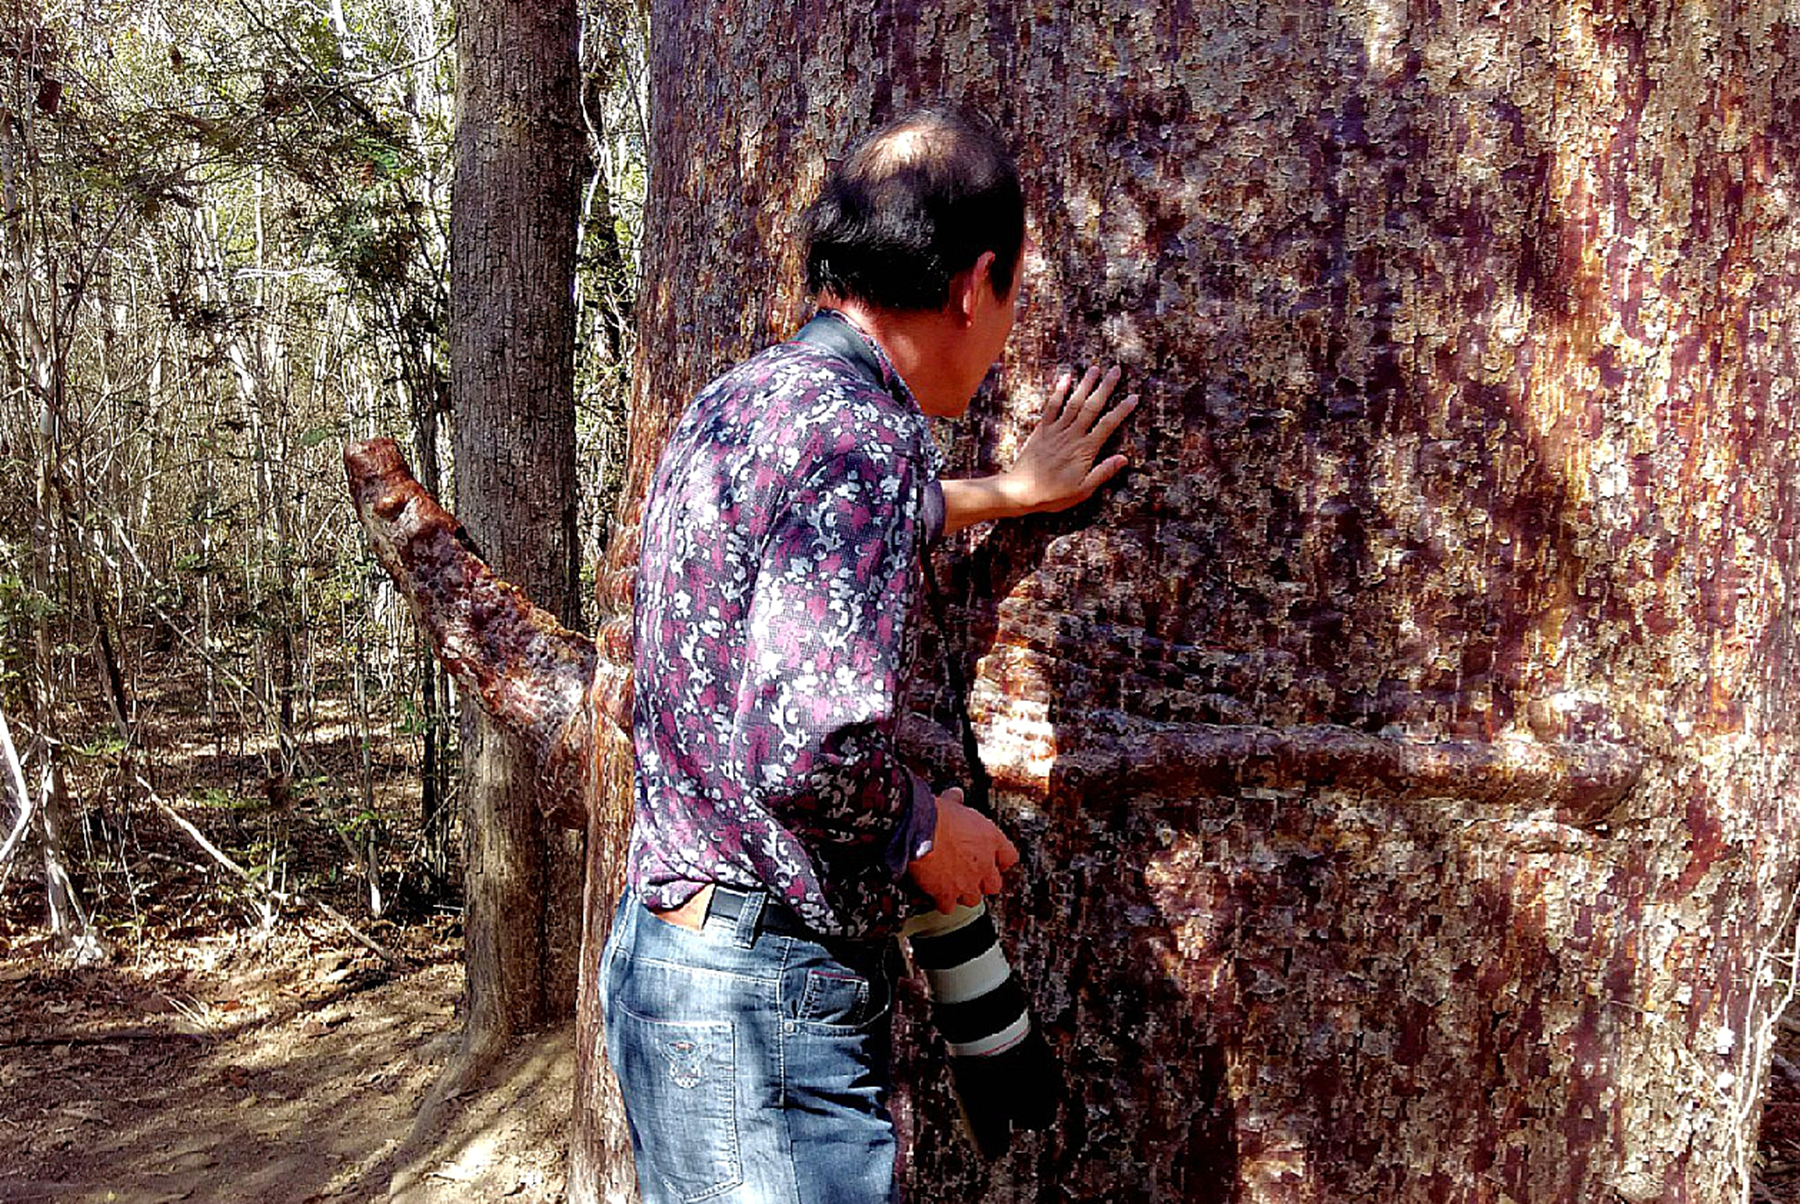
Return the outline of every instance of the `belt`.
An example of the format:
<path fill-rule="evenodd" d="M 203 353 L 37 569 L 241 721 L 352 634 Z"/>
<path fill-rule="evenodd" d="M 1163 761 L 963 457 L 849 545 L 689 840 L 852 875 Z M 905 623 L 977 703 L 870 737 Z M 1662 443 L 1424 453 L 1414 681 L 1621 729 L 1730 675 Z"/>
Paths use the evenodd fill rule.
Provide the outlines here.
<path fill-rule="evenodd" d="M 741 923 L 744 913 L 753 906 L 753 900 L 760 900 L 760 912 L 757 922 L 757 932 L 818 939 L 819 935 L 805 925 L 798 915 L 772 898 L 766 891 L 741 889 L 715 884 L 707 907 L 706 922 L 718 919 L 735 927 Z"/>

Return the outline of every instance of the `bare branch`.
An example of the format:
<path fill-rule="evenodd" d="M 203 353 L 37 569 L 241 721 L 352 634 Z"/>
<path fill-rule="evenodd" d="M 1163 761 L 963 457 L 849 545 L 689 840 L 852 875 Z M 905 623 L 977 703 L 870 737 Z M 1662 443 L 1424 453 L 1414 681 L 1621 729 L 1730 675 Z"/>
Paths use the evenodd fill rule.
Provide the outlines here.
<path fill-rule="evenodd" d="M 360 944 L 381 958 L 393 969 L 405 969 L 407 965 L 404 959 L 386 949 L 364 933 L 340 913 L 323 901 L 299 891 L 280 890 L 259 881 L 211 842 L 193 824 L 183 817 L 140 775 L 134 775 L 150 801 L 199 847 L 219 864 L 254 889 L 279 903 L 314 907 L 329 918 Z"/>
<path fill-rule="evenodd" d="M 18 800 L 19 812 L 15 827 L 0 849 L 0 889 L 4 889 L 12 861 L 22 844 L 24 834 L 29 828 L 35 809 L 24 775 L 22 763 L 12 740 L 4 712 L 0 710 L 0 759 L 4 759 L 9 781 Z"/>

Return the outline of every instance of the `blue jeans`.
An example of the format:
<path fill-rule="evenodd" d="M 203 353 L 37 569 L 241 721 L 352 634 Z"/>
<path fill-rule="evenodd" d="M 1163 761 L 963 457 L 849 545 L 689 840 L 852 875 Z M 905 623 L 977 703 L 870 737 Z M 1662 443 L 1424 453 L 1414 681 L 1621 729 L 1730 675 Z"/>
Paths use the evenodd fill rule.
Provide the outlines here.
<path fill-rule="evenodd" d="M 771 931 L 758 920 L 758 895 L 735 922 L 714 915 L 698 933 L 657 918 L 629 890 L 620 905 L 602 960 L 600 985 L 608 1055 L 622 1087 L 642 1204 L 888 1204 L 899 1199 L 894 1179 L 895 1133 L 887 1102 L 891 1086 L 892 941 L 848 942 Z"/>

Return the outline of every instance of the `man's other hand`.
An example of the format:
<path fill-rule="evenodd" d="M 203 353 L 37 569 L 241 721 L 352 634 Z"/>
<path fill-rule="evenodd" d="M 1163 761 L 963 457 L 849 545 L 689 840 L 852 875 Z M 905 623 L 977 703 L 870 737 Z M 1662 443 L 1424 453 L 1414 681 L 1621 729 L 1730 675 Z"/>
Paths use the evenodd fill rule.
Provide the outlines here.
<path fill-rule="evenodd" d="M 963 804 L 961 788 L 951 788 L 937 797 L 937 819 L 931 851 L 911 862 L 907 870 L 915 883 L 933 902 L 939 911 L 948 914 L 959 905 L 976 906 L 985 896 L 999 893 L 1002 887 L 1002 873 L 1017 863 L 1020 857 L 1014 845 L 988 818 Z"/>

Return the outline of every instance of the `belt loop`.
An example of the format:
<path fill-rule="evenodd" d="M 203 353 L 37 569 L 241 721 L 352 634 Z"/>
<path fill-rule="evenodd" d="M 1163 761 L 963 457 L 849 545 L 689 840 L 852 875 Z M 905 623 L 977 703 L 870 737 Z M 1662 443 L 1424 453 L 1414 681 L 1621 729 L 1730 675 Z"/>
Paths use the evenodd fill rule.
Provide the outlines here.
<path fill-rule="evenodd" d="M 759 928 L 763 909 L 768 896 L 765 891 L 753 890 L 742 894 L 742 905 L 737 917 L 734 941 L 740 948 L 748 949 L 754 945 Z"/>

